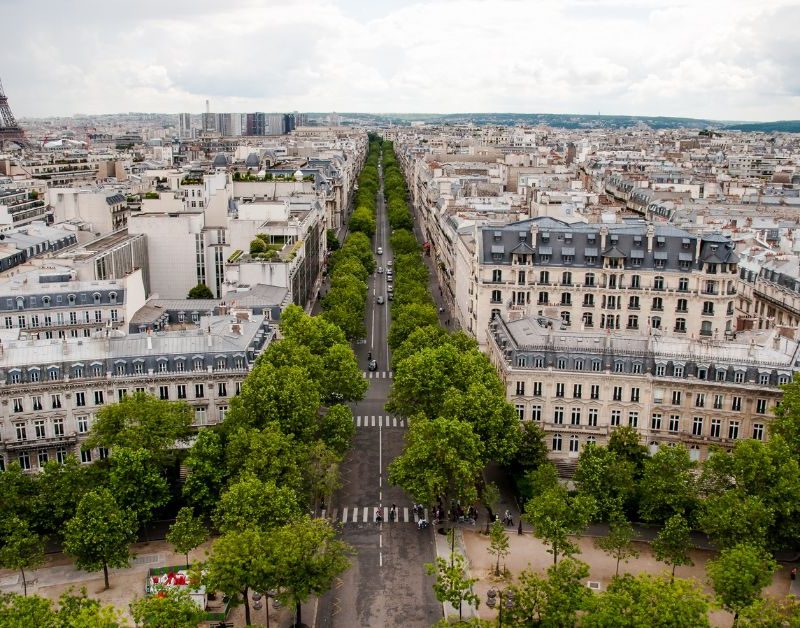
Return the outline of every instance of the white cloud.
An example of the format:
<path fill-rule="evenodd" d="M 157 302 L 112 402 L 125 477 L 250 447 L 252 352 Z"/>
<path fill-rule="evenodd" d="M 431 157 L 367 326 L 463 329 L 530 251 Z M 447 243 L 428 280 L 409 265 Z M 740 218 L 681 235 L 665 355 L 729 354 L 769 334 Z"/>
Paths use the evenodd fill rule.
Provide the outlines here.
<path fill-rule="evenodd" d="M 124 111 L 201 111 L 208 97 L 214 111 L 331 111 L 420 112 L 487 111 L 605 113 L 690 116 L 729 119 L 795 118 L 800 107 L 800 83 L 796 71 L 800 49 L 794 29 L 800 14 L 797 0 L 554 0 L 430 1 L 364 0 L 236 1 L 228 3 L 142 0 L 134 5 L 87 0 L 78 4 L 49 0 L 4 0 L 3 14 L 13 26 L 0 44 L 3 82 L 17 116 Z"/>

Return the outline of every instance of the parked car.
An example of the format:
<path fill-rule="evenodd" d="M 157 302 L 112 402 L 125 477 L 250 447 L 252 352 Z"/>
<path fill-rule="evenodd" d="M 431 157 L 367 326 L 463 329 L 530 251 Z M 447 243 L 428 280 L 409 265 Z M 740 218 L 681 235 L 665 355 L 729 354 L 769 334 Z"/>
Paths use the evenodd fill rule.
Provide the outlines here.
<path fill-rule="evenodd" d="M 377 269 L 378 274 L 383 274 L 384 270 L 383 267 L 379 266 Z"/>
<path fill-rule="evenodd" d="M 392 260 L 388 260 L 386 263 L 386 265 L 389 269 L 390 268 L 393 266 L 393 262 Z"/>

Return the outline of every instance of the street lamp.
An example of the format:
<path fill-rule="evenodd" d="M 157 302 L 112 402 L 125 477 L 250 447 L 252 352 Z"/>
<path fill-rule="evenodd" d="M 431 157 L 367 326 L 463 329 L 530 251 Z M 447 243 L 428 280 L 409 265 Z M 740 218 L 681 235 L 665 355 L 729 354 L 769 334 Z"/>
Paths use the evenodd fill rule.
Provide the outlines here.
<path fill-rule="evenodd" d="M 497 605 L 499 614 L 498 621 L 498 625 L 502 628 L 503 622 L 503 606 L 510 612 L 514 607 L 514 592 L 510 589 L 503 590 L 503 589 L 498 590 L 491 588 L 487 593 L 487 598 L 486 603 L 489 608 L 494 609 Z"/>
<path fill-rule="evenodd" d="M 267 628 L 270 628 L 270 623 L 268 603 L 270 598 L 273 598 L 273 608 L 277 610 L 282 607 L 276 598 L 277 593 L 274 591 L 268 591 L 263 594 L 255 591 L 252 594 L 253 606 L 254 610 L 260 610 L 262 607 L 261 597 L 266 597 L 265 606 L 266 604 L 266 624 Z"/>

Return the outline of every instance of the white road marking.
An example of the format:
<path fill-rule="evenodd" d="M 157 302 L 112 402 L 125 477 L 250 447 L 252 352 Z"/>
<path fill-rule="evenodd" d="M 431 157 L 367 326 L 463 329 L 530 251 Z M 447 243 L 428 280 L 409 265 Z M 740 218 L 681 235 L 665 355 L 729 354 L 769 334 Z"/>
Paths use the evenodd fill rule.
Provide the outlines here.
<path fill-rule="evenodd" d="M 369 521 L 368 520 L 368 507 L 364 507 L 363 510 L 363 517 L 362 521 L 365 522 Z"/>

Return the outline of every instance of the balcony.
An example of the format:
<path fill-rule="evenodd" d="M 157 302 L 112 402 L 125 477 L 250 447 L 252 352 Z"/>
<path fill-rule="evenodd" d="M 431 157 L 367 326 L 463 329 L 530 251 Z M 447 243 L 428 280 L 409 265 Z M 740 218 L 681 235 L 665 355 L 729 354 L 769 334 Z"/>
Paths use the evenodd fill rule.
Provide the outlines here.
<path fill-rule="evenodd" d="M 9 450 L 38 449 L 77 443 L 77 434 L 73 432 L 68 435 L 56 436 L 28 440 L 14 441 L 6 441 L 3 445 Z"/>

